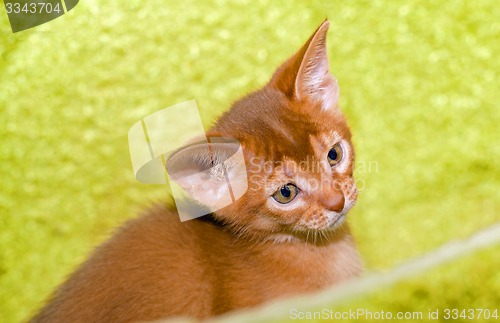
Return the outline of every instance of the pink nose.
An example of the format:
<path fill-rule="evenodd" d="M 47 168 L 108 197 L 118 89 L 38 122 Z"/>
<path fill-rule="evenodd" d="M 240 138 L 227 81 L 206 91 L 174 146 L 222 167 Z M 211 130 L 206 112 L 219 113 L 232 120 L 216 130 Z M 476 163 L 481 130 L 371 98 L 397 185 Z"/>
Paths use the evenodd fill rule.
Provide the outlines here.
<path fill-rule="evenodd" d="M 345 200 L 343 193 L 339 191 L 335 190 L 331 190 L 331 191 L 323 193 L 322 197 L 320 199 L 321 204 L 326 208 L 332 211 L 339 212 L 343 211 Z"/>

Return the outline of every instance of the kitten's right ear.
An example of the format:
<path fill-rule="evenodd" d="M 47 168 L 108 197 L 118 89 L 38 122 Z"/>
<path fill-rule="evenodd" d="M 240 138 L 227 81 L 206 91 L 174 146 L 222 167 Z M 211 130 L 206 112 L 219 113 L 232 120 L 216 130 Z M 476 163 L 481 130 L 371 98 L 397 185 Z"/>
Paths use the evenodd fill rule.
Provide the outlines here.
<path fill-rule="evenodd" d="M 246 192 L 247 188 L 247 176 L 245 164 L 240 144 L 236 141 L 218 139 L 218 142 L 213 142 L 216 139 L 212 138 L 212 142 L 203 142 L 190 145 L 179 150 L 171 155 L 166 162 L 166 169 L 171 179 L 181 187 L 188 195 L 192 199 L 198 203 L 209 208 L 212 213 L 232 203 Z"/>
<path fill-rule="evenodd" d="M 326 37 L 329 26 L 328 20 L 325 20 L 302 47 L 300 50 L 291 57 L 277 69 L 268 85 L 281 91 L 290 99 L 296 101 L 308 101 L 320 105 L 321 109 L 326 110 L 337 107 L 339 91 L 337 82 L 329 72 L 329 64 L 326 43 Z"/>

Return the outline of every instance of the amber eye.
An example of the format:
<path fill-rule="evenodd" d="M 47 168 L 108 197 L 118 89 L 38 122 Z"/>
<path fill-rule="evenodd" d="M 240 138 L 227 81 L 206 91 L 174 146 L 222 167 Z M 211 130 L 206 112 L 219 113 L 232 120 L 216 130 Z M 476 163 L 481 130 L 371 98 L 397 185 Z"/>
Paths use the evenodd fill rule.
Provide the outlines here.
<path fill-rule="evenodd" d="M 298 193 L 298 189 L 295 185 L 291 184 L 286 184 L 275 192 L 272 196 L 276 201 L 282 204 L 286 204 L 290 202 L 296 197 Z"/>
<path fill-rule="evenodd" d="M 339 143 L 337 143 L 328 153 L 327 158 L 330 165 L 333 166 L 337 165 L 342 159 L 343 155 L 343 152 L 341 147 Z"/>

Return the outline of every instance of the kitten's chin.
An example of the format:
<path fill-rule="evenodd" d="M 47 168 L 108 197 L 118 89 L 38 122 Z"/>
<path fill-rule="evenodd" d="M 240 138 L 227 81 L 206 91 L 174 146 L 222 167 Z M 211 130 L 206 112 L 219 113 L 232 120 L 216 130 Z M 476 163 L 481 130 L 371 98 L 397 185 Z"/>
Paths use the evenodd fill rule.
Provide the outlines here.
<path fill-rule="evenodd" d="M 341 227 L 342 225 L 345 221 L 346 217 L 346 213 L 340 213 L 340 214 L 330 220 L 329 218 L 328 223 L 328 224 L 325 230 L 334 231 Z"/>
<path fill-rule="evenodd" d="M 310 243 L 315 244 L 317 243 L 324 244 L 331 238 L 335 236 L 337 231 L 345 224 L 346 214 L 339 214 L 325 225 L 321 227 L 306 227 L 302 226 L 294 228 L 288 232 L 269 234 L 263 241 L 279 244 L 277 243 L 294 243 L 298 242 L 303 243 Z"/>
<path fill-rule="evenodd" d="M 347 212 L 343 212 L 339 213 L 335 212 L 331 212 L 328 214 L 324 214 L 319 218 L 312 218 L 302 219 L 297 222 L 294 226 L 292 230 L 301 234 L 301 235 L 313 232 L 323 233 L 323 234 L 335 231 L 342 226 L 345 221 L 346 216 Z"/>

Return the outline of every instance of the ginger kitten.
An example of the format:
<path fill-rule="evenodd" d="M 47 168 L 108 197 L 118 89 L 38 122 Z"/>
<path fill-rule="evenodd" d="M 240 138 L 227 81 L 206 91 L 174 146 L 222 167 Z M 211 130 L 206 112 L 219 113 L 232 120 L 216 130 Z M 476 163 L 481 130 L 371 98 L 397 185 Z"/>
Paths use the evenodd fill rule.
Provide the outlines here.
<path fill-rule="evenodd" d="M 267 85 L 236 102 L 206 134 L 210 137 L 228 137 L 237 139 L 241 144 L 246 164 L 248 189 L 237 201 L 213 213 L 182 223 L 174 209 L 160 204 L 144 212 L 142 216 L 127 223 L 109 240 L 96 249 L 92 256 L 57 290 L 48 304 L 33 318 L 31 322 L 133 322 L 180 316 L 206 318 L 236 309 L 255 306 L 279 298 L 318 290 L 360 275 L 361 267 L 354 241 L 345 219 L 347 213 L 355 203 L 357 192 L 353 178 L 354 154 L 349 128 L 338 106 L 339 90 L 336 80 L 330 75 L 326 46 L 326 37 L 329 23 L 325 20 L 299 51 L 278 68 Z M 204 167 L 198 149 L 182 149 L 168 159 L 166 167 L 170 175 Z M 203 185 L 178 183 L 192 195 L 203 194 L 208 187 L 217 185 L 217 178 L 211 178 Z M 212 151 L 215 160 L 227 153 L 227 146 L 221 145 Z M 208 194 L 209 203 L 217 204 L 216 197 Z"/>

